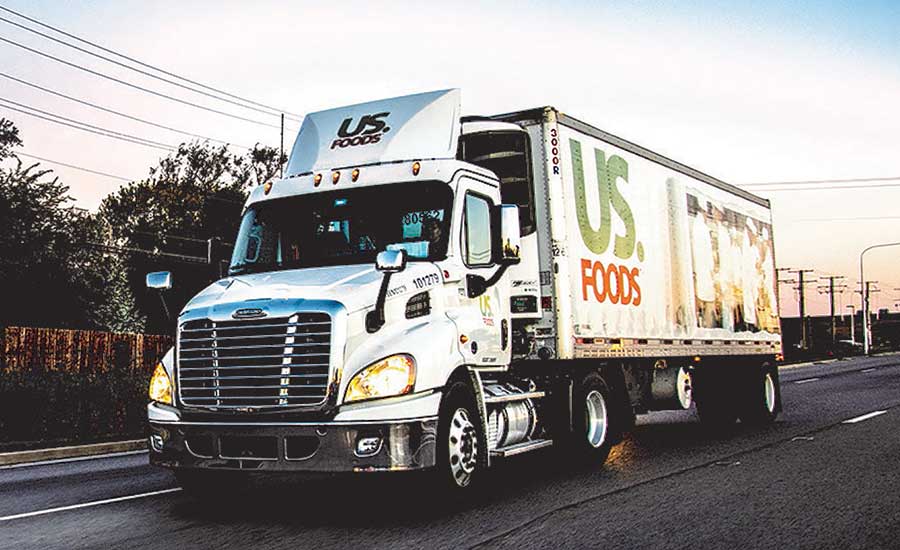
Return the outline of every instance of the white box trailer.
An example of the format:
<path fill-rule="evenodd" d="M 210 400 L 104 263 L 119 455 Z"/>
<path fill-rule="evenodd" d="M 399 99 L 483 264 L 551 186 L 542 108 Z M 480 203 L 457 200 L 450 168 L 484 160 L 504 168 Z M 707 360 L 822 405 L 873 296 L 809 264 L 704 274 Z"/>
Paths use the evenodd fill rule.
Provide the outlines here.
<path fill-rule="evenodd" d="M 770 207 L 768 201 L 546 107 L 490 117 L 461 117 L 459 90 L 446 90 L 338 108 L 307 115 L 294 145 L 284 178 L 254 188 L 246 203 L 229 273 L 193 298 L 179 314 L 176 347 L 163 358 L 151 379 L 149 414 L 151 462 L 174 470 L 182 485 L 200 494 L 221 493 L 253 472 L 354 472 L 432 470 L 437 481 L 454 491 L 468 491 L 494 461 L 554 445 L 566 456 L 600 464 L 641 412 L 688 408 L 696 401 L 701 421 L 718 430 L 736 423 L 772 423 L 781 408 L 776 360 L 781 351 Z M 172 285 L 170 274 L 151 274 L 147 286 L 164 289 Z"/>
<path fill-rule="evenodd" d="M 541 321 L 535 325 L 539 356 L 546 358 L 652 357 L 780 355 L 781 345 L 771 212 L 769 201 L 547 107 L 494 117 L 498 121 L 513 122 L 527 130 L 531 146 L 539 272 L 526 262 L 510 269 L 514 287 L 538 279 L 542 306 Z"/>

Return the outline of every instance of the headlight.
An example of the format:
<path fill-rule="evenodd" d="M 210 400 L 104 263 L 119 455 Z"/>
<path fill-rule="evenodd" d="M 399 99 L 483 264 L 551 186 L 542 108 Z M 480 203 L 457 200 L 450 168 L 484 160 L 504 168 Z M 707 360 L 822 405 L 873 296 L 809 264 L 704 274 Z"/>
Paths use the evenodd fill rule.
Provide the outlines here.
<path fill-rule="evenodd" d="M 415 384 L 416 372 L 416 364 L 412 356 L 401 354 L 387 357 L 367 367 L 355 375 L 351 380 L 347 388 L 344 401 L 348 402 L 378 398 L 401 395 L 411 392 Z"/>
<path fill-rule="evenodd" d="M 149 396 L 152 401 L 171 405 L 173 403 L 172 398 L 172 386 L 168 375 L 162 364 L 158 363 L 151 378 L 149 386 Z"/>

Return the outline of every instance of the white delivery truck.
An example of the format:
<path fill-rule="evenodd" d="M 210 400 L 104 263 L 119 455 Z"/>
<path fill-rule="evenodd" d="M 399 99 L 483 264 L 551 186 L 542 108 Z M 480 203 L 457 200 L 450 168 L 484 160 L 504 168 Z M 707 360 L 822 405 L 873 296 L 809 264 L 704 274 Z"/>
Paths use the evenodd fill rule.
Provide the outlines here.
<path fill-rule="evenodd" d="M 285 177 L 254 189 L 247 200 L 228 275 L 192 298 L 177 318 L 177 346 L 163 358 L 151 381 L 149 416 L 151 462 L 174 470 L 182 485 L 199 493 L 232 486 L 251 472 L 373 472 L 428 469 L 453 491 L 468 492 L 497 460 L 553 445 L 567 457 L 601 464 L 638 414 L 661 409 L 688 409 L 695 401 L 701 421 L 719 429 L 735 423 L 771 423 L 781 408 L 776 360 L 781 348 L 770 207 L 768 201 L 547 107 L 488 117 L 460 116 L 460 91 L 449 89 L 308 114 L 293 146 Z M 169 273 L 148 274 L 150 288 L 170 287 Z"/>

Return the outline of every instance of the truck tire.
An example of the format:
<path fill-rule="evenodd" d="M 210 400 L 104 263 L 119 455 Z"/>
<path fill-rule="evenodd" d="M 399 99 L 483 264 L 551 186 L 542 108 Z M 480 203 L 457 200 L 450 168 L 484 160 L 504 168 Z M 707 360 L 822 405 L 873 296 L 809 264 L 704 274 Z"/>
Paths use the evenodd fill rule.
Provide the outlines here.
<path fill-rule="evenodd" d="M 247 472 L 235 471 L 226 471 L 182 469 L 174 472 L 177 482 L 187 494 L 193 497 L 204 500 L 219 499 L 240 494 L 245 491 L 249 483 L 249 478 Z"/>
<path fill-rule="evenodd" d="M 473 392 L 465 382 L 456 381 L 451 384 L 442 403 L 439 418 L 435 477 L 437 485 L 442 489 L 454 495 L 471 494 L 479 484 L 487 463 L 486 460 L 487 446 Z"/>
<path fill-rule="evenodd" d="M 773 423 L 781 409 L 780 390 L 777 368 L 767 365 L 759 366 L 754 366 L 749 374 L 743 390 L 743 397 L 739 414 L 742 423 L 755 426 L 763 426 Z"/>
<path fill-rule="evenodd" d="M 574 389 L 573 402 L 573 429 L 569 436 L 568 448 L 576 460 L 583 464 L 598 465 L 605 463 L 613 444 L 619 439 L 616 427 L 621 424 L 615 417 L 620 409 L 612 399 L 612 394 L 604 378 L 597 372 L 586 375 Z"/>
<path fill-rule="evenodd" d="M 722 435 L 732 430 L 738 418 L 738 407 L 735 385 L 728 375 L 733 373 L 726 367 L 713 367 L 707 366 L 694 372 L 694 395 L 697 411 L 701 424 L 708 430 L 717 435 Z"/>

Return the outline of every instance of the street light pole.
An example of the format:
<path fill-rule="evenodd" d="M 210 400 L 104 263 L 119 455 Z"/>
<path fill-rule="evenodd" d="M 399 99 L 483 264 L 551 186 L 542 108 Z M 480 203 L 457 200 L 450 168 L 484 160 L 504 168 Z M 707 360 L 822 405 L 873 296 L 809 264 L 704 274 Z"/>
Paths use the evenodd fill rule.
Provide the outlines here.
<path fill-rule="evenodd" d="M 864 353 L 868 356 L 870 348 L 870 335 L 869 318 L 867 290 L 864 275 L 864 257 L 865 253 L 872 249 L 896 246 L 900 246 L 900 242 L 892 242 L 873 245 L 866 248 L 860 253 L 860 276 L 862 311 L 862 325 L 863 335 Z"/>
<path fill-rule="evenodd" d="M 851 309 L 850 324 L 850 337 L 851 341 L 855 344 L 855 306 L 851 304 L 846 306 L 846 307 Z"/>

